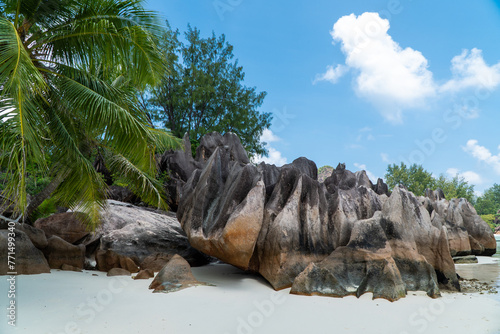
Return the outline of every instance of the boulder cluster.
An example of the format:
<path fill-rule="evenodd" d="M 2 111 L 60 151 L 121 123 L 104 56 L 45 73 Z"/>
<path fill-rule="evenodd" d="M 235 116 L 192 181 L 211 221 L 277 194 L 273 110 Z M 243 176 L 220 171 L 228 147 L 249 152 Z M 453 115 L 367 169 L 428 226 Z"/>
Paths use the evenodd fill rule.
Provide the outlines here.
<path fill-rule="evenodd" d="M 193 158 L 188 136 L 183 139 L 184 149 L 167 152 L 160 157 L 160 170 L 166 177 L 165 186 L 169 196 L 169 204 L 176 214 L 156 211 L 113 200 L 108 201 L 109 207 L 102 215 L 102 224 L 94 231 L 88 231 L 82 223 L 78 213 L 70 212 L 54 215 L 37 221 L 34 225 L 16 224 L 16 271 L 20 274 L 50 273 L 50 269 L 77 270 L 84 268 L 105 271 L 111 276 L 138 273 L 134 278 L 147 279 L 160 272 L 149 288 L 165 292 L 202 284 L 191 275 L 189 267 L 206 264 L 215 258 L 245 270 L 259 273 L 276 289 L 291 288 L 291 293 L 305 295 L 319 295 L 340 297 L 371 292 L 374 298 L 383 298 L 393 301 L 403 297 L 410 291 L 425 291 L 431 297 L 439 297 L 441 289 L 461 290 L 452 257 L 472 255 L 493 255 L 496 250 L 496 242 L 492 231 L 466 199 L 446 199 L 441 190 L 427 190 L 425 196 L 418 197 L 403 187 L 391 189 L 380 179 L 372 183 L 365 171 L 351 172 L 342 164 L 318 177 L 318 169 L 313 161 L 301 157 L 282 167 L 262 163 L 257 165 L 251 162 L 238 137 L 231 133 L 213 133 L 203 137 Z M 7 223 L 0 221 L 0 254 L 7 254 L 9 232 Z M 116 187 L 112 192 L 114 199 L 128 200 L 135 203 L 141 200 L 127 190 Z M 0 261 L 0 275 L 8 273 L 7 261 Z"/>
<path fill-rule="evenodd" d="M 418 197 L 404 188 L 397 187 L 390 193 L 386 184 L 380 179 L 374 185 L 363 171 L 352 173 L 341 164 L 323 182 L 319 182 L 315 163 L 305 158 L 299 158 L 290 164 L 279 167 L 263 163 L 256 165 L 250 162 L 237 136 L 228 132 L 224 136 L 214 133 L 203 137 L 194 159 L 191 154 L 171 153 L 165 158 L 174 172 L 178 203 L 177 216 L 192 246 L 204 253 L 243 269 L 260 273 L 276 289 L 291 287 L 291 293 L 310 295 L 345 296 L 372 292 L 374 297 L 396 300 L 406 295 L 407 291 L 422 290 L 432 297 L 440 296 L 440 288 L 460 290 L 452 255 L 490 255 L 496 252 L 496 242 L 487 224 L 479 217 L 470 203 L 464 199 L 446 200 L 442 191 L 427 191 L 426 197 Z M 189 173 L 174 169 L 181 166 L 189 166 Z M 190 174 L 189 179 L 181 176 Z"/>

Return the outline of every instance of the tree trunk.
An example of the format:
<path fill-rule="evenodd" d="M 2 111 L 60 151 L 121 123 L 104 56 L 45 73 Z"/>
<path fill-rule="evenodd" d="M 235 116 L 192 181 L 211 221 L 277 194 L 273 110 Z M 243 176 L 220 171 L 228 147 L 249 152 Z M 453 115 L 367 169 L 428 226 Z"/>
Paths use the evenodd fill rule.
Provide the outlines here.
<path fill-rule="evenodd" d="M 32 224 L 31 218 L 34 213 L 37 209 L 42 203 L 44 201 L 49 198 L 59 185 L 64 181 L 65 177 L 63 174 L 57 174 L 47 186 L 39 193 L 34 196 L 27 207 L 25 216 L 26 218 L 25 223 Z"/>

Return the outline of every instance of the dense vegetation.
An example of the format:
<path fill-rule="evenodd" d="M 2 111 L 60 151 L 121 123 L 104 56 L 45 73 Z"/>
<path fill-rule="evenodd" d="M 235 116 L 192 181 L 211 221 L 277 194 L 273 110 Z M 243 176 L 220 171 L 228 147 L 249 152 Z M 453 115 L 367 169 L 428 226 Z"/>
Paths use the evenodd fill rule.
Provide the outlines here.
<path fill-rule="evenodd" d="M 141 193 L 144 200 L 157 206 L 165 207 L 161 186 L 155 179 L 156 174 L 155 151 L 177 146 L 178 141 L 168 133 L 152 128 L 145 114 L 137 107 L 135 93 L 157 83 L 159 79 L 155 74 L 165 71 L 163 59 L 156 40 L 159 30 L 156 15 L 143 9 L 139 0 L 80 0 L 12 1 L 0 1 L 0 146 L 0 167 L 4 178 L 2 195 L 16 207 L 12 218 L 29 218 L 33 206 L 37 206 L 50 194 L 60 203 L 68 207 L 78 207 L 90 216 L 90 221 L 96 223 L 101 209 L 105 206 L 106 184 L 93 165 L 96 157 L 104 157 L 109 170 L 129 180 L 131 188 Z M 28 203 L 28 186 L 31 173 L 30 168 L 40 174 L 51 177 L 50 183 L 40 193 L 40 198 L 35 198 Z"/>
<path fill-rule="evenodd" d="M 244 71 L 234 60 L 233 48 L 223 37 L 201 38 L 199 30 L 188 27 L 184 43 L 179 40 L 179 32 L 160 25 L 156 13 L 144 10 L 141 0 L 48 0 L 42 1 L 14 0 L 0 0 L 0 181 L 1 201 L 16 208 L 6 219 L 30 221 L 55 211 L 56 205 L 78 209 L 87 213 L 92 223 L 97 223 L 101 209 L 105 206 L 107 186 L 117 182 L 128 187 L 150 205 L 166 208 L 162 183 L 165 175 L 157 175 L 157 155 L 168 149 L 179 147 L 180 139 L 187 131 L 196 146 L 202 136 L 209 132 L 235 132 L 251 154 L 266 154 L 265 143 L 259 143 L 263 129 L 270 127 L 271 115 L 257 111 L 267 93 L 243 85 Z"/>
<path fill-rule="evenodd" d="M 185 33 L 185 41 L 179 40 L 179 31 L 172 30 L 167 21 L 167 29 L 161 40 L 161 46 L 166 58 L 167 70 L 161 79 L 161 83 L 142 96 L 143 105 L 153 119 L 179 137 L 188 132 L 195 151 L 202 136 L 213 131 L 221 133 L 232 132 L 237 134 L 250 155 L 266 155 L 265 143 L 259 142 L 263 131 L 271 125 L 271 113 L 263 113 L 258 110 L 266 96 L 266 92 L 257 92 L 255 88 L 250 88 L 243 85 L 245 75 L 242 68 L 234 58 L 232 45 L 226 42 L 224 34 L 218 37 L 213 33 L 210 38 L 202 38 L 198 29 L 189 27 Z"/>
<path fill-rule="evenodd" d="M 385 176 L 386 182 L 391 189 L 398 185 L 402 185 L 404 186 L 418 196 L 423 196 L 427 188 L 433 189 L 441 188 L 443 191 L 447 199 L 456 198 L 465 198 L 474 204 L 475 203 L 474 186 L 469 184 L 464 178 L 457 175 L 450 179 L 441 174 L 437 179 L 421 165 L 414 164 L 408 167 L 403 163 L 399 165 L 393 164 L 388 166 L 386 175 Z"/>

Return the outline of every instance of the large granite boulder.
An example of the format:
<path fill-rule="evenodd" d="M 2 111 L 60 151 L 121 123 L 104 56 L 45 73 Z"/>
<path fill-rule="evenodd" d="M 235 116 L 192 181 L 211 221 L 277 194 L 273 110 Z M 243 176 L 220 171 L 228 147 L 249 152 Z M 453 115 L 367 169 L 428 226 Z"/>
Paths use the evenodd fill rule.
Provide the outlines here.
<path fill-rule="evenodd" d="M 47 238 L 44 231 L 27 224 L 16 223 L 13 225 L 15 233 L 22 232 L 26 234 L 36 248 L 41 249 L 45 248 L 48 245 Z M 6 221 L 0 220 L 0 230 L 6 230 L 9 228 L 9 224 Z M 13 223 L 10 223 L 11 227 Z"/>
<path fill-rule="evenodd" d="M 84 267 L 85 257 L 85 246 L 80 244 L 81 245 L 74 245 L 69 243 L 61 238 L 57 236 L 53 235 L 48 240 L 48 245 L 43 250 L 43 252 L 51 269 L 60 269 L 64 264 L 72 266 L 78 268 L 82 269 Z"/>
<path fill-rule="evenodd" d="M 134 206 L 130 204 L 108 200 L 109 207 L 102 214 L 102 221 L 99 227 L 84 240 L 84 244 L 91 248 L 102 251 L 111 250 L 118 254 L 128 257 L 140 264 L 148 256 L 156 253 L 179 254 L 183 256 L 193 265 L 202 265 L 209 262 L 209 258 L 190 246 L 186 235 L 176 218 L 171 213 L 158 211 Z"/>
<path fill-rule="evenodd" d="M 423 290 L 433 297 L 439 296 L 440 287 L 453 290 L 460 289 L 451 255 L 468 253 L 492 254 L 491 232 L 486 231 L 481 220 L 465 199 L 446 201 L 441 190 L 428 192 L 428 197 L 418 198 L 404 188 L 396 187 L 392 194 L 380 178 L 374 185 L 363 170 L 352 174 L 342 163 L 322 182 L 318 182 L 316 165 L 304 157 L 280 168 L 262 163 L 258 167 L 239 158 L 241 150 L 232 145 L 220 145 L 223 137 L 212 134 L 203 139 L 204 146 L 199 149 L 196 160 L 204 165 L 203 169 L 195 169 L 181 190 L 177 217 L 194 248 L 243 269 L 259 272 L 276 290 L 292 286 L 293 293 L 340 296 L 373 292 L 374 296 L 395 300 L 412 290 Z"/>
<path fill-rule="evenodd" d="M 166 292 L 164 293 L 172 292 L 194 286 L 211 285 L 197 280 L 192 273 L 188 262 L 179 255 L 174 255 L 170 261 L 166 264 L 156 276 L 148 288 L 153 290 L 153 292 Z"/>
<path fill-rule="evenodd" d="M 62 213 L 54 214 L 48 217 L 39 219 L 34 223 L 34 227 L 35 227 L 44 231 L 47 237 L 56 236 L 72 244 L 76 244 L 77 243 L 89 235 L 89 230 L 83 222 L 84 220 L 83 213 L 77 212 L 66 212 Z"/>
<path fill-rule="evenodd" d="M 10 268 L 8 263 L 9 243 L 9 236 L 12 236 L 10 231 L 6 229 L 0 229 L 0 275 L 6 275 L 10 272 L 15 272 L 19 275 L 39 274 L 44 273 L 50 273 L 50 268 L 48 263 L 42 252 L 34 246 L 27 234 L 19 230 L 15 230 L 15 252 L 13 261 L 15 264 L 15 268 Z"/>

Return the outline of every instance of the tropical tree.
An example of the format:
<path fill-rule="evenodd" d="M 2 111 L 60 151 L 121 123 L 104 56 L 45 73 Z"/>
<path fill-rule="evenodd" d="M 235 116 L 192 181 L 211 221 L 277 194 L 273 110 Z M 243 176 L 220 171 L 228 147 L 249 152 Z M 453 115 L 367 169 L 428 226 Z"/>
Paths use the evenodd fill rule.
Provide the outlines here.
<path fill-rule="evenodd" d="M 385 177 L 388 186 L 391 189 L 398 185 L 403 185 L 417 196 L 421 196 L 425 194 L 425 189 L 428 188 L 435 189 L 435 180 L 431 173 L 424 169 L 422 165 L 413 164 L 409 168 L 402 162 L 399 166 L 395 164 L 389 165 Z"/>
<path fill-rule="evenodd" d="M 500 209 L 500 184 L 495 184 L 486 190 L 482 196 L 478 197 L 476 203 L 475 207 L 479 215 L 490 215 L 488 214 L 495 215 Z"/>
<path fill-rule="evenodd" d="M 435 180 L 435 188 L 441 188 L 445 195 L 446 199 L 459 198 L 466 198 L 470 203 L 474 204 L 475 202 L 474 185 L 469 184 L 465 179 L 465 178 L 459 175 L 456 175 L 450 179 L 442 174 Z"/>
<path fill-rule="evenodd" d="M 16 211 L 13 220 L 26 219 L 29 204 L 26 191 L 27 165 L 35 165 L 53 177 L 48 189 L 61 204 L 87 213 L 93 223 L 98 222 L 100 211 L 105 207 L 106 183 L 92 165 L 97 155 L 105 156 L 106 166 L 110 171 L 128 179 L 132 189 L 140 194 L 143 200 L 165 208 L 161 187 L 155 179 L 156 171 L 155 151 L 178 145 L 177 140 L 170 134 L 153 128 L 145 114 L 137 106 L 136 92 L 158 82 L 157 73 L 164 73 L 165 67 L 155 39 L 159 34 L 156 15 L 144 9 L 139 0 L 5 0 L 0 3 L 0 167 L 5 174 L 6 183 L 1 195 L 14 202 Z"/>
<path fill-rule="evenodd" d="M 198 29 L 189 26 L 185 34 L 185 42 L 179 40 L 179 31 L 172 30 L 167 21 L 167 32 L 163 35 L 161 45 L 165 55 L 168 69 L 161 82 L 152 92 L 148 107 L 153 119 L 172 131 L 177 136 L 182 137 L 187 131 L 195 149 L 203 135 L 215 131 L 220 133 L 233 132 L 238 135 L 247 151 L 252 155 L 265 155 L 267 151 L 264 143 L 259 142 L 264 129 L 270 126 L 272 117 L 270 113 L 261 112 L 258 110 L 266 96 L 266 92 L 259 92 L 253 87 L 246 87 L 243 83 L 245 75 L 237 60 L 233 60 L 233 46 L 226 42 L 224 35 L 216 36 L 213 32 L 211 37 L 202 38 Z"/>

